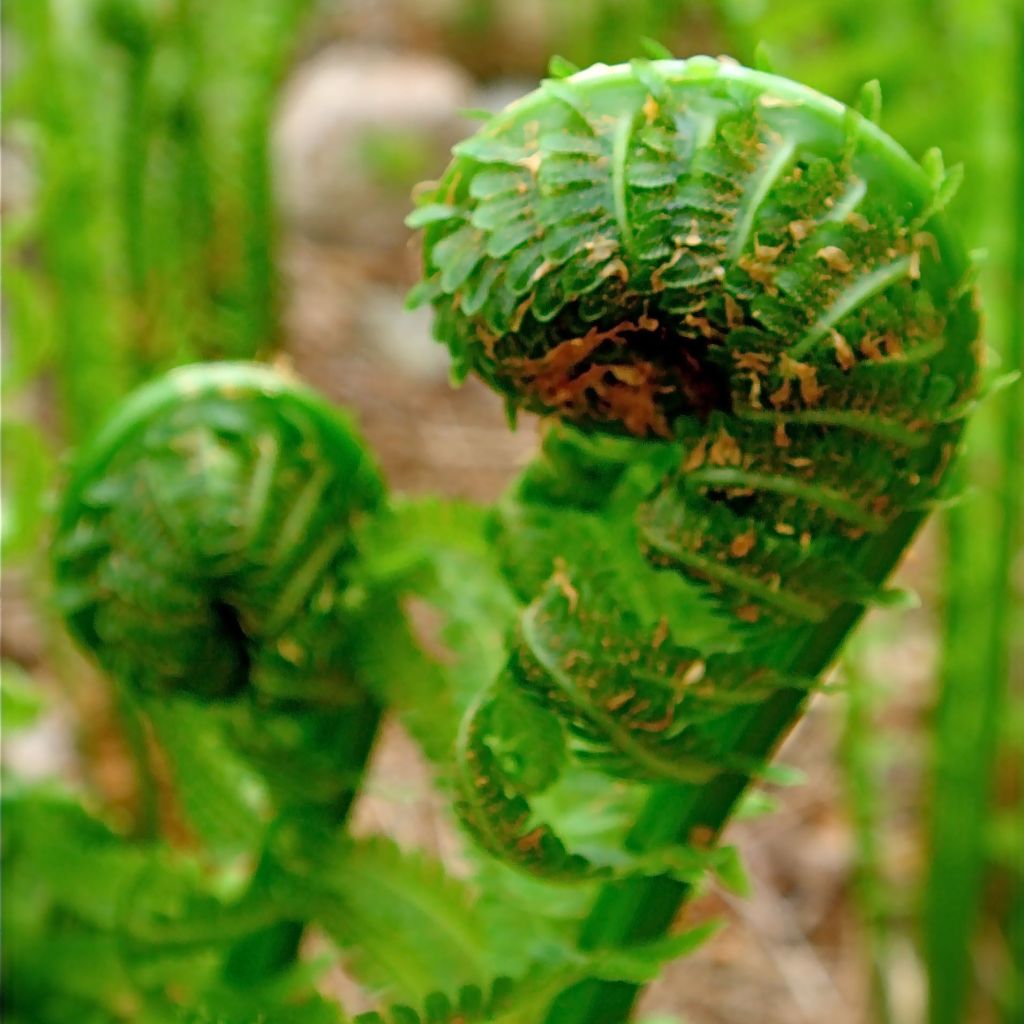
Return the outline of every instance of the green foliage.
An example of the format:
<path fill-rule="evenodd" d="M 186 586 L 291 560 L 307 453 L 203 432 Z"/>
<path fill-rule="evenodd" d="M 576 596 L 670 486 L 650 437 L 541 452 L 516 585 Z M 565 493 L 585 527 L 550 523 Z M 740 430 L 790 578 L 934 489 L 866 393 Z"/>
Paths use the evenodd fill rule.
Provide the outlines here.
<path fill-rule="evenodd" d="M 217 1019 L 210 1007 L 232 998 L 238 1003 L 245 994 L 220 992 L 219 966 L 226 948 L 240 934 L 275 920 L 275 907 L 230 903 L 192 859 L 160 846 L 132 844 L 94 817 L 69 795 L 52 789 L 26 789 L 8 784 L 3 801 L 5 893 L 4 908 L 4 1014 L 45 1023 L 70 1020 L 167 1022 L 179 1020 L 183 1010 L 198 1019 Z M 313 998 L 307 981 L 301 990 L 295 979 L 289 984 L 268 985 L 260 995 L 265 1010 L 283 1012 L 287 1004 Z"/>
<path fill-rule="evenodd" d="M 318 862 L 315 876 L 300 897 L 308 902 L 310 917 L 321 922 L 333 941 L 347 954 L 346 963 L 362 982 L 388 1002 L 418 1003 L 437 990 L 454 991 L 462 984 L 484 985 L 504 968 L 491 960 L 487 918 L 479 912 L 471 889 L 446 875 L 440 865 L 417 853 L 405 854 L 389 841 L 380 837 L 339 847 L 336 855 Z"/>
<path fill-rule="evenodd" d="M 749 886 L 735 850 L 716 841 L 842 643 L 938 495 L 975 390 L 977 326 L 970 269 L 944 215 L 961 177 L 932 152 L 918 165 L 876 128 L 882 97 L 870 82 L 855 113 L 780 77 L 709 60 L 675 61 L 651 43 L 652 60 L 584 72 L 556 58 L 547 83 L 457 148 L 454 164 L 409 220 L 425 232 L 426 277 L 416 296 L 431 303 L 460 373 L 476 372 L 518 407 L 562 417 L 546 426 L 542 451 L 495 509 L 433 499 L 387 499 L 360 441 L 325 403 L 266 369 L 239 364 L 181 372 L 139 393 L 79 457 L 54 543 L 60 608 L 115 681 L 143 771 L 170 780 L 177 840 L 130 840 L 65 794 L 7 785 L 5 809 L 5 1012 L 13 1020 L 346 1024 L 345 1011 L 318 993 L 320 967 L 337 960 L 385 1009 L 356 1019 L 367 1024 L 573 1024 L 627 1020 L 637 988 L 711 936 L 714 923 L 672 935 L 672 918 L 708 871 L 739 895 Z M 273 88 L 305 1 L 212 6 L 105 0 L 73 10 L 57 1 L 16 7 L 10 23 L 34 63 L 23 67 L 11 112 L 38 110 L 49 192 L 8 238 L 17 331 L 42 343 L 15 350 L 18 386 L 71 356 L 63 401 L 70 433 L 92 425 L 147 361 L 267 349 L 275 320 L 265 136 Z M 425 854 L 343 832 L 383 706 L 393 709 L 424 750 L 474 838 L 455 879 Z M 969 929 L 987 841 L 1010 863 L 1009 829 L 956 838 L 940 813 L 933 889 L 968 880 L 963 897 L 931 901 L 929 959 L 950 1022 L 966 997 L 965 967 L 935 926 L 945 911 Z M 945 785 L 975 793 L 991 765 L 967 748 L 994 744 L 994 697 L 949 690 L 943 706 Z M 24 460 L 12 529 L 5 491 L 5 552 L 28 549 L 47 471 Z M 862 740 L 868 708 L 853 702 L 848 757 L 864 841 L 875 812 Z M 624 45 L 619 4 L 603 4 L 578 48 Z M 37 710 L 18 679 L 3 691 L 9 725 L 29 724 Z M 364 154 L 383 174 L 417 156 L 379 139 Z M 658 4 L 630 6 L 630 32 L 672 20 Z M 332 942 L 323 964 L 308 962 L 301 938 L 314 927 Z M 58 287 L 52 304 L 41 298 L 31 246 Z M 121 343 L 131 321 L 148 350 L 138 364 Z M 4 433 L 42 451 L 48 443 L 14 421 Z M 91 55 L 101 50 L 117 60 L 90 81 Z M 69 124 L 78 88 L 93 119 Z M 117 96 L 116 132 L 97 112 Z M 751 12 L 725 4 L 734 28 Z M 423 604 L 440 624 L 423 630 Z"/>
<path fill-rule="evenodd" d="M 4 209 L 5 369 L 4 373 L 4 554 L 23 557 L 38 544 L 45 518 L 44 490 L 52 483 L 52 447 L 81 440 L 96 428 L 120 397 L 152 373 L 196 358 L 247 358 L 272 351 L 277 342 L 277 288 L 273 260 L 276 237 L 269 176 L 269 129 L 275 95 L 311 0 L 224 0 L 213 5 L 187 0 L 12 0 L 2 10 L 6 52 L 3 115 L 5 144 L 27 184 Z M 55 407 L 43 416 L 33 405 L 52 388 Z"/>

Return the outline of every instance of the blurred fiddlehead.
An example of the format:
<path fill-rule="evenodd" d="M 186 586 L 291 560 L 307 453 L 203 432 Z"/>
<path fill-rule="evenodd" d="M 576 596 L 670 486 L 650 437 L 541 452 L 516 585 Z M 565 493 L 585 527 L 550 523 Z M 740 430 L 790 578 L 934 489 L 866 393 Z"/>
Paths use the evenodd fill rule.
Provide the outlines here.
<path fill-rule="evenodd" d="M 136 392 L 78 457 L 63 501 L 54 549 L 57 600 L 76 638 L 124 688 L 141 699 L 153 714 L 182 700 L 228 710 L 234 737 L 284 802 L 345 808 L 351 793 L 351 772 L 362 763 L 375 727 L 377 709 L 353 681 L 345 659 L 346 632 L 339 608 L 348 566 L 354 556 L 353 523 L 380 503 L 384 490 L 363 444 L 345 420 L 312 392 L 257 364 L 204 364 L 180 369 Z M 347 734 L 361 751 L 354 759 L 334 731 Z"/>

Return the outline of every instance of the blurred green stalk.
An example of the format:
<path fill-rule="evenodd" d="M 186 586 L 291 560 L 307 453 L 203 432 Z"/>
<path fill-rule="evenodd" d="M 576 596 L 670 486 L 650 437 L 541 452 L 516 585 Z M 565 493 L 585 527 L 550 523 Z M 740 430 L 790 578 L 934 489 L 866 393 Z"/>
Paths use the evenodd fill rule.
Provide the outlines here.
<path fill-rule="evenodd" d="M 846 712 L 840 746 L 840 757 L 855 845 L 853 880 L 857 907 L 863 926 L 870 974 L 871 1020 L 878 1024 L 896 1024 L 891 1005 L 888 978 L 889 951 L 891 940 L 891 895 L 884 882 L 879 839 L 884 826 L 884 801 L 880 766 L 881 742 L 877 736 L 875 716 L 883 694 L 866 669 L 865 656 L 867 644 L 864 634 L 872 635 L 866 628 L 863 633 L 850 642 L 844 657 Z"/>
<path fill-rule="evenodd" d="M 995 803 L 993 784 L 1010 664 L 1012 597 L 1010 569 L 1021 540 L 1022 399 L 1019 385 L 985 403 L 972 425 L 960 478 L 973 492 L 946 516 L 947 551 L 946 608 L 941 691 L 936 711 L 930 838 L 931 861 L 923 914 L 924 952 L 929 976 L 929 1024 L 963 1024 L 972 1019 L 974 939 L 984 903 L 989 831 Z M 1024 279 L 1020 226 L 1024 220 L 1024 169 L 1021 165 L 1019 127 L 1024 120 L 1022 13 L 1017 3 L 965 4 L 958 13 L 974 94 L 972 190 L 990 256 L 981 287 L 989 326 L 988 344 L 1001 358 L 1003 371 L 1021 367 Z M 1001 50 L 995 43 L 1007 37 L 1016 41 L 1017 52 Z"/>
<path fill-rule="evenodd" d="M 5 30 L 14 27 L 23 71 L 3 114 L 7 122 L 12 114 L 29 115 L 34 123 L 35 208 L 20 225 L 24 243 L 35 251 L 21 265 L 4 260 L 19 284 L 12 297 L 15 302 L 23 296 L 52 324 L 47 333 L 54 347 L 52 356 L 63 429 L 74 438 L 92 429 L 130 383 L 126 365 L 127 342 L 118 328 L 116 308 L 109 298 L 112 263 L 109 204 L 101 200 L 109 190 L 94 110 L 83 104 L 83 87 L 91 73 L 75 40 L 75 25 L 62 21 L 51 0 L 15 0 L 4 7 Z M 14 337 L 14 362 L 27 358 L 37 338 Z"/>

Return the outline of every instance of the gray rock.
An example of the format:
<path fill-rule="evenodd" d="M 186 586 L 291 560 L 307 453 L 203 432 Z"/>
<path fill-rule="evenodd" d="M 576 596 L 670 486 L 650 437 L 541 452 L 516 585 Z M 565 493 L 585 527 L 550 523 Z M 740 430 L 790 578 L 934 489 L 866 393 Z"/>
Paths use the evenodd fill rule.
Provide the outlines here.
<path fill-rule="evenodd" d="M 278 201 L 287 223 L 311 236 L 353 246 L 380 249 L 402 244 L 408 234 L 402 222 L 410 207 L 409 191 L 417 181 L 440 174 L 447 162 L 450 146 L 473 128 L 458 112 L 472 102 L 471 81 L 461 69 L 444 59 L 425 55 L 399 54 L 357 46 L 339 44 L 330 46 L 299 67 L 284 89 L 272 138 Z"/>

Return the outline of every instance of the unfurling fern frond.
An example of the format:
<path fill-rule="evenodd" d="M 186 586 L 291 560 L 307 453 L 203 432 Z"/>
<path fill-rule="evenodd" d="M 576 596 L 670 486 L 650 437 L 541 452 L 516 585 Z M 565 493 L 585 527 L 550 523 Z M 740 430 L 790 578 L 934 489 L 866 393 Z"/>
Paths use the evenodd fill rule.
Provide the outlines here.
<path fill-rule="evenodd" d="M 96 439 L 80 453 L 64 500 L 54 550 L 58 600 L 74 634 L 113 677 L 153 706 L 158 727 L 162 704 L 185 698 L 229 708 L 236 739 L 283 801 L 327 805 L 346 798 L 372 737 L 377 711 L 351 679 L 344 654 L 349 639 L 338 608 L 354 551 L 355 521 L 380 504 L 383 488 L 365 448 L 345 419 L 317 396 L 268 367 L 242 363 L 198 365 L 177 370 L 133 395 Z"/>
<path fill-rule="evenodd" d="M 457 374 L 476 373 L 504 396 L 512 412 L 521 407 L 561 421 L 503 509 L 499 544 L 522 555 L 507 567 L 526 602 L 505 670 L 465 719 L 461 733 L 459 809 L 469 829 L 490 851 L 538 875 L 564 879 L 644 870 L 640 860 L 601 865 L 567 848 L 536 816 L 529 800 L 557 775 L 563 748 L 615 775 L 687 788 L 650 836 L 709 842 L 743 786 L 772 750 L 865 605 L 872 602 L 941 486 L 978 373 L 978 328 L 965 255 L 941 212 L 949 192 L 864 116 L 791 81 L 707 57 L 595 67 L 542 85 L 455 148 L 455 160 L 409 221 L 424 229 L 425 278 L 413 297 L 435 307 L 435 335 L 450 346 Z M 686 633 L 669 587 L 641 586 L 660 600 L 638 601 L 633 580 L 669 579 L 695 605 L 708 604 L 733 622 L 729 643 Z M 545 513 L 599 526 L 589 546 L 545 523 Z"/>

